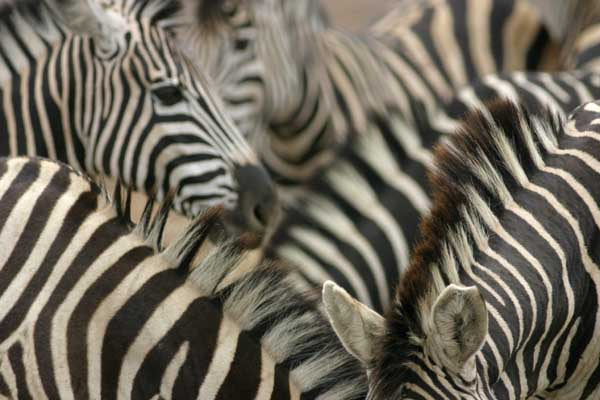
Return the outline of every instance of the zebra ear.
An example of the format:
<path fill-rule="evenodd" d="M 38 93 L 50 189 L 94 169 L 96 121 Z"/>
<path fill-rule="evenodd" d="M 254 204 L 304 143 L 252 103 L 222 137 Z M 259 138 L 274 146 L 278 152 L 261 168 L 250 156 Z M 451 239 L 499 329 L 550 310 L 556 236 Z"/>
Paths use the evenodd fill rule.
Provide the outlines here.
<path fill-rule="evenodd" d="M 116 48 L 119 41 L 123 37 L 127 27 L 126 21 L 120 14 L 115 12 L 110 9 L 110 3 L 97 0 L 48 0 L 48 1 L 64 25 L 74 34 L 88 36 L 92 38 L 96 46 L 103 52 L 112 54 Z"/>
<path fill-rule="evenodd" d="M 469 380 L 474 378 L 475 369 L 474 358 L 475 353 L 479 351 L 483 344 L 488 331 L 488 316 L 485 302 L 477 287 L 463 287 L 451 284 L 438 296 L 432 310 L 431 323 L 432 331 L 427 340 L 430 353 L 436 357 L 441 364 L 454 373 L 460 374 Z"/>
<path fill-rule="evenodd" d="M 374 344 L 385 333 L 385 322 L 383 317 L 366 306 L 353 298 L 342 288 L 331 281 L 326 281 L 323 287 L 323 300 L 326 312 L 333 328 L 346 350 L 367 366 L 372 363 L 374 355 Z"/>

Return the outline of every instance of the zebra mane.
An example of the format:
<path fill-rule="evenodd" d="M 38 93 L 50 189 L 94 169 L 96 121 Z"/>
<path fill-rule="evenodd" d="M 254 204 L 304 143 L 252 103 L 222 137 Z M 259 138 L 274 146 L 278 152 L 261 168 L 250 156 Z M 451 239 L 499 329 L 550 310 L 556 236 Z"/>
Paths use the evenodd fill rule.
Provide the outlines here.
<path fill-rule="evenodd" d="M 312 295 L 298 288 L 287 266 L 280 261 L 263 260 L 257 265 L 250 265 L 247 252 L 242 251 L 243 238 L 219 241 L 207 256 L 198 261 L 196 255 L 198 251 L 206 242 L 210 232 L 214 228 L 222 211 L 218 207 L 206 211 L 188 224 L 181 236 L 166 247 L 162 246 L 162 239 L 173 195 L 169 195 L 159 206 L 159 210 L 153 214 L 154 199 L 148 199 L 138 225 L 132 223 L 130 218 L 131 190 L 125 191 L 119 183 L 109 201 L 116 211 L 118 218 L 163 256 L 182 273 L 187 274 L 188 280 L 202 295 L 215 299 L 221 304 L 223 313 L 236 322 L 241 330 L 248 333 L 266 350 L 276 363 L 290 371 L 290 377 L 301 391 L 312 395 L 322 395 L 327 398 L 362 399 L 366 396 L 367 385 L 365 371 L 359 363 L 345 351 L 320 309 L 320 299 L 316 293 Z"/>
<path fill-rule="evenodd" d="M 506 100 L 495 100 L 485 109 L 474 111 L 467 115 L 457 133 L 449 139 L 449 144 L 438 146 L 436 150 L 436 166 L 430 177 L 433 190 L 433 203 L 431 214 L 421 224 L 421 239 L 414 251 L 409 266 L 401 278 L 392 307 L 386 317 L 388 330 L 378 349 L 377 362 L 373 369 L 373 389 L 382 399 L 390 396 L 399 388 L 391 383 L 399 381 L 406 370 L 405 364 L 412 351 L 423 345 L 424 339 L 429 333 L 429 318 L 434 302 L 443 289 L 451 283 L 459 283 L 459 270 L 472 263 L 474 256 L 474 248 L 485 243 L 488 237 L 487 227 L 495 223 L 515 192 L 519 191 L 538 167 L 542 167 L 545 155 L 554 151 L 564 131 L 559 117 L 547 110 L 536 114 L 531 113 L 522 106 Z"/>

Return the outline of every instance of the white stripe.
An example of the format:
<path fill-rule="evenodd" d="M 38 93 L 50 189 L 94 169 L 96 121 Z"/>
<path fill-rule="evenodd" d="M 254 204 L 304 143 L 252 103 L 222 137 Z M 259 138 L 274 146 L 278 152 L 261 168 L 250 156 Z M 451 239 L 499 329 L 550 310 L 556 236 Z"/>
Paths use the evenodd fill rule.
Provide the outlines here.
<path fill-rule="evenodd" d="M 169 267 L 162 257 L 154 256 L 146 259 L 126 276 L 125 278 L 114 287 L 112 292 L 106 296 L 98 305 L 91 318 L 87 330 L 88 378 L 89 397 L 95 399 L 101 399 L 102 357 L 103 345 L 107 327 L 114 315 L 118 312 L 137 290 L 157 274 Z"/>
<path fill-rule="evenodd" d="M 491 50 L 490 25 L 491 17 L 492 1 L 488 0 L 471 0 L 466 3 L 467 7 L 467 14 L 466 19 L 468 32 L 470 33 L 468 37 L 469 41 L 469 54 L 477 71 L 478 76 L 484 76 L 491 73 L 496 72 L 495 58 Z"/>
<path fill-rule="evenodd" d="M 361 276 L 357 274 L 354 266 L 324 237 L 316 232 L 303 228 L 295 228 L 290 232 L 290 236 L 300 243 L 305 245 L 312 250 L 315 254 L 326 262 L 332 265 L 340 274 L 344 276 L 360 301 L 372 307 L 373 303 L 370 297 L 369 292 Z"/>
<path fill-rule="evenodd" d="M 197 400 L 209 400 L 215 398 L 227 375 L 235 356 L 238 343 L 238 339 L 241 332 L 238 326 L 227 318 L 225 316 L 220 325 L 216 348 L 208 370 L 198 394 Z"/>
<path fill-rule="evenodd" d="M 17 301 L 21 300 L 23 290 L 40 267 L 44 261 L 49 249 L 54 243 L 62 226 L 62 223 L 71 207 L 78 198 L 80 194 L 90 189 L 89 184 L 83 184 L 83 179 L 73 179 L 67 189 L 68 195 L 61 195 L 48 218 L 34 247 L 31 251 L 27 260 L 17 275 L 4 292 L 0 294 L 0 303 L 2 306 L 0 309 L 0 320 L 3 320 L 12 309 Z M 54 172 L 58 169 L 56 164 L 44 163 L 42 170 L 45 174 Z M 33 207 L 35 203 L 35 198 L 31 197 L 27 193 L 27 201 L 30 206 L 29 215 L 33 211 Z M 49 175 L 45 175 L 38 184 L 45 188 L 50 180 Z M 17 236 L 6 238 L 16 243 Z M 19 327 L 14 327 L 16 332 Z"/>
<path fill-rule="evenodd" d="M 52 320 L 51 344 L 52 362 L 55 369 L 56 382 L 61 399 L 75 399 L 76 395 L 71 376 L 67 347 L 68 343 L 68 324 L 73 316 L 73 312 L 79 303 L 88 288 L 94 284 L 102 275 L 106 271 L 114 265 L 120 257 L 139 244 L 139 239 L 128 236 L 123 236 L 101 253 L 92 265 L 88 267 L 68 293 L 57 309 Z M 75 376 L 80 371 L 75 371 Z"/>
<path fill-rule="evenodd" d="M 270 399 L 273 391 L 275 370 L 275 364 L 270 356 L 262 346 L 261 348 L 261 360 L 262 358 L 261 368 L 260 385 L 258 389 L 257 393 L 255 397 L 256 400 L 266 399 Z"/>
<path fill-rule="evenodd" d="M 189 352 L 189 342 L 186 341 L 182 343 L 179 349 L 169 363 L 163 375 L 160 387 L 160 396 L 167 400 L 172 398 L 173 389 L 177 378 L 183 364 L 184 363 Z"/>
<path fill-rule="evenodd" d="M 34 183 L 29 186 L 27 190 L 19 199 L 12 209 L 0 233 L 0 242 L 8 246 L 12 244 L 13 247 L 4 247 L 0 253 L 0 268 L 4 268 L 8 259 L 14 250 L 18 240 L 14 238 L 20 238 L 25 227 L 25 223 L 29 218 L 31 213 L 31 209 L 53 176 L 59 169 L 58 164 L 47 162 L 41 162 L 39 175 Z"/>
<path fill-rule="evenodd" d="M 459 88 L 468 83 L 468 79 L 461 51 L 461 44 L 458 43 L 452 30 L 454 23 L 451 9 L 446 3 L 437 8 L 432 20 L 432 36 L 436 50 L 443 64 L 445 70 L 455 89 Z"/>
<path fill-rule="evenodd" d="M 132 393 L 134 380 L 144 361 L 148 353 L 154 349 L 160 340 L 164 337 L 190 305 L 198 297 L 196 292 L 188 286 L 181 286 L 169 294 L 154 311 L 139 332 L 133 343 L 129 347 L 120 367 L 121 369 L 118 384 L 118 399 L 129 399 Z"/>

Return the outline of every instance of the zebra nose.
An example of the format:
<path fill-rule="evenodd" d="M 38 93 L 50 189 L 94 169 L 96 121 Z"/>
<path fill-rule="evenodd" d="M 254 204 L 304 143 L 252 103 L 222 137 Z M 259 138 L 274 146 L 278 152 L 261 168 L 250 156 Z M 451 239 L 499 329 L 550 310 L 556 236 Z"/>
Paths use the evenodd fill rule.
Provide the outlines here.
<path fill-rule="evenodd" d="M 262 167 L 253 165 L 244 165 L 236 168 L 235 177 L 238 184 L 238 193 L 239 205 L 244 226 L 249 232 L 263 236 L 274 221 L 278 211 L 278 196 L 272 181 L 268 174 Z"/>

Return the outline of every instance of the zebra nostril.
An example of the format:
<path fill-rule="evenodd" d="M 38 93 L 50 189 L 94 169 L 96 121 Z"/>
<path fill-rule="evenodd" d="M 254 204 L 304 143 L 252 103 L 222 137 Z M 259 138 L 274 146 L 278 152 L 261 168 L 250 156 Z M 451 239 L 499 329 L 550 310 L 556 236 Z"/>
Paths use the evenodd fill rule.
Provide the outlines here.
<path fill-rule="evenodd" d="M 246 165 L 236 168 L 235 175 L 239 190 L 239 202 L 240 212 L 244 225 L 244 229 L 250 232 L 263 235 L 272 222 L 277 212 L 278 202 L 277 194 L 272 181 L 266 172 L 262 167 L 250 165 Z"/>
<path fill-rule="evenodd" d="M 268 226 L 268 210 L 265 210 L 265 207 L 261 204 L 259 204 L 254 207 L 254 217 L 258 222 L 264 226 Z"/>

